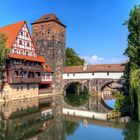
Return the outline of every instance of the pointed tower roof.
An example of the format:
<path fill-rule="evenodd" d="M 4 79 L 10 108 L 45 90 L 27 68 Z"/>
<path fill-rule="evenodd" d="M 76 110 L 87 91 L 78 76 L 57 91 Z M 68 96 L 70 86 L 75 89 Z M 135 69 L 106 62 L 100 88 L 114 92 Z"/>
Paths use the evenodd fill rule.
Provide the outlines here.
<path fill-rule="evenodd" d="M 7 39 L 7 46 L 8 48 L 12 48 L 13 45 L 16 39 L 16 38 L 18 35 L 22 27 L 26 22 L 27 21 L 22 21 L 20 22 L 19 22 L 5 26 L 1 28 L 0 27 L 0 32 L 4 33 L 6 35 Z"/>
<path fill-rule="evenodd" d="M 65 27 L 66 27 L 58 18 L 55 14 L 47 14 L 43 16 L 36 21 L 30 24 L 33 24 L 31 25 L 41 23 L 45 22 L 54 21 Z"/>

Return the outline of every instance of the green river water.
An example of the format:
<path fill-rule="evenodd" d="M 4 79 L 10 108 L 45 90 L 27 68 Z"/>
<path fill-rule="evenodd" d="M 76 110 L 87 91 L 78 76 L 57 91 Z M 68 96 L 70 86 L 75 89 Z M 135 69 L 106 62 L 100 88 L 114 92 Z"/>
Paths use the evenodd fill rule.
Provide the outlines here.
<path fill-rule="evenodd" d="M 111 122 L 105 121 L 94 120 L 94 119 L 81 118 L 73 116 L 69 116 L 63 115 L 62 111 L 61 104 L 57 103 L 53 103 L 52 99 L 47 99 L 38 101 L 38 99 L 30 100 L 15 101 L 0 105 L 0 140 L 140 140 L 140 124 L 136 122 L 122 123 L 118 121 Z"/>

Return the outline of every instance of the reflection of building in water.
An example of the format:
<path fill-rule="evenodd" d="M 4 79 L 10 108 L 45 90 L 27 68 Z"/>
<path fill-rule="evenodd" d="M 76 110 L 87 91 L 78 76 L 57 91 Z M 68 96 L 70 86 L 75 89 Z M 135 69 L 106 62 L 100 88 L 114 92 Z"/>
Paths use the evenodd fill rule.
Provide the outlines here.
<path fill-rule="evenodd" d="M 113 92 L 119 90 L 121 91 L 123 86 L 121 84 L 114 82 L 115 83 L 111 83 L 105 86 L 102 92 L 102 98 L 105 99 L 110 99 L 115 98 L 113 96 Z"/>
<path fill-rule="evenodd" d="M 103 95 L 102 93 L 103 99 L 109 99 L 113 98 L 112 91 L 112 89 L 108 87 L 105 87 L 103 91 Z"/>
<path fill-rule="evenodd" d="M 42 102 L 38 104 L 38 100 L 32 100 L 20 101 L 10 102 L 7 104 L 1 107 L 1 111 L 3 112 L 3 117 L 4 129 L 3 127 L 5 134 L 4 132 L 5 138 L 8 140 L 23 139 L 27 139 L 34 140 L 32 139 L 41 140 L 45 139 L 48 140 L 60 140 L 58 139 L 63 140 L 61 134 L 59 134 L 59 129 L 63 130 L 63 128 L 61 128 L 61 124 L 60 124 L 62 121 L 59 122 L 58 120 L 61 117 L 57 116 L 59 118 L 55 119 L 52 115 L 52 103 L 50 98 L 47 102 Z"/>

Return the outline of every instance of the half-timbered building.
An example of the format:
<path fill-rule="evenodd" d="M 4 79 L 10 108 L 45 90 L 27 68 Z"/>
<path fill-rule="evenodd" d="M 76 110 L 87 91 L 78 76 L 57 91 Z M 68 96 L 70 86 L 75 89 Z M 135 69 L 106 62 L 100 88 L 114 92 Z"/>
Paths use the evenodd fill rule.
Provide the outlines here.
<path fill-rule="evenodd" d="M 44 87 L 50 87 L 51 83 L 51 79 L 46 79 L 49 73 L 51 77 L 52 76 L 52 72 L 50 67 L 47 65 L 45 60 L 43 56 L 39 56 L 37 53 L 36 48 L 34 44 L 27 25 L 26 21 L 22 21 L 17 23 L 16 23 L 0 28 L 0 32 L 4 33 L 6 35 L 7 39 L 6 46 L 10 49 L 9 51 L 8 58 L 6 66 L 6 74 L 2 88 L 3 87 L 2 97 L 6 99 L 7 100 L 12 100 L 24 98 L 38 97 L 39 89 L 39 85 L 40 87 L 42 83 L 46 86 Z M 46 74 L 46 76 L 43 75 Z M 48 68 L 43 68 L 46 67 Z"/>

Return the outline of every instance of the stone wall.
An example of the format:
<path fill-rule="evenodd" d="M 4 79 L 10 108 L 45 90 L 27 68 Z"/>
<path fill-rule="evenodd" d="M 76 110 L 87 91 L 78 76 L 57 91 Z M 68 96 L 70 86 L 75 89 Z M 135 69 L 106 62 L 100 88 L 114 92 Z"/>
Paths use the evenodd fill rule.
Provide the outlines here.
<path fill-rule="evenodd" d="M 107 78 L 109 79 L 101 78 L 98 78 L 94 79 L 66 79 L 62 80 L 64 81 L 64 87 L 63 88 L 65 93 L 65 89 L 72 83 L 78 82 L 87 87 L 89 91 L 90 94 L 92 95 L 96 93 L 100 94 L 102 92 L 102 88 L 109 83 L 114 81 L 115 83 L 115 80 L 111 79 Z"/>
<path fill-rule="evenodd" d="M 10 84 L 6 83 L 3 89 L 3 91 L 1 97 L 1 98 L 7 100 L 5 101 L 14 100 L 23 99 L 34 98 L 38 98 L 38 91 L 39 87 L 38 89 L 38 84 Z"/>

